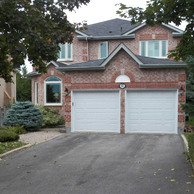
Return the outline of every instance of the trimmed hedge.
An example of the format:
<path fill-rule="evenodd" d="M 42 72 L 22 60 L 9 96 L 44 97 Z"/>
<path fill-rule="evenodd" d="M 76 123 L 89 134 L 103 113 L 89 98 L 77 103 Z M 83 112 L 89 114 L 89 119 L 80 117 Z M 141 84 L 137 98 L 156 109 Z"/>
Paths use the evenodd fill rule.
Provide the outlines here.
<path fill-rule="evenodd" d="M 7 130 L 0 130 L 0 142 L 17 141 L 19 139 L 19 135 L 14 132 L 10 130 L 6 129 Z"/>
<path fill-rule="evenodd" d="M 22 126 L 12 126 L 14 127 L 11 126 L 7 128 L 7 129 L 12 131 L 16 133 L 17 134 L 24 134 L 28 132 L 23 128 L 25 127 Z"/>
<path fill-rule="evenodd" d="M 59 110 L 55 108 L 49 108 L 39 105 L 35 106 L 38 108 L 39 108 L 43 116 L 43 120 L 42 127 L 54 127 L 58 125 L 61 125 L 65 123 L 64 118 L 64 117 L 59 114 Z"/>
<path fill-rule="evenodd" d="M 4 123 L 2 123 L 6 126 L 18 126 L 16 125 L 22 126 L 28 131 L 36 131 L 41 127 L 43 119 L 43 117 L 39 109 L 34 106 L 34 104 L 29 101 L 25 101 L 27 102 L 17 102 L 11 106 L 11 107 L 8 111 L 4 119 Z"/>

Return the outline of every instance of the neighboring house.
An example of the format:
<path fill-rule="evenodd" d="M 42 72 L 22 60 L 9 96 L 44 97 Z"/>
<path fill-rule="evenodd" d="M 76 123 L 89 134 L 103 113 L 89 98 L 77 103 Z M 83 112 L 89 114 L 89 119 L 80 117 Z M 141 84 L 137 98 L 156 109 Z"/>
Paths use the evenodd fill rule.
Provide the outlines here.
<path fill-rule="evenodd" d="M 184 113 L 181 108 L 181 104 L 185 102 L 185 63 L 166 59 L 168 51 L 175 48 L 179 42 L 183 32 L 173 26 L 164 24 L 151 27 L 144 24 L 131 25 L 130 21 L 119 19 L 115 19 L 87 26 L 87 30 L 81 31 L 77 31 L 72 44 L 67 44 L 61 45 L 61 50 L 58 61 L 52 61 L 48 63 L 48 72 L 42 75 L 36 72 L 32 72 L 28 75 L 32 77 L 32 98 L 34 103 L 50 107 L 55 107 L 59 109 L 61 113 L 65 118 L 67 128 L 74 132 L 79 131 L 105 132 L 128 133 L 177 133 L 184 128 Z"/>
<path fill-rule="evenodd" d="M 16 82 L 16 75 L 17 74 L 13 73 L 13 79 L 14 83 L 6 83 L 3 78 L 0 78 L 0 108 L 2 108 L 14 102 L 16 97 L 16 90 L 14 82 L 15 84 Z"/>

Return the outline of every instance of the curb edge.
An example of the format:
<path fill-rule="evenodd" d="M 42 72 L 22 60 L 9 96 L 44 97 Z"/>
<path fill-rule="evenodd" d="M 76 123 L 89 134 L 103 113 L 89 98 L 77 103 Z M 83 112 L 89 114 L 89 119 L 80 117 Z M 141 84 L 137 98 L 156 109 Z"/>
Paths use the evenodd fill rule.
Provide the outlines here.
<path fill-rule="evenodd" d="M 2 154 L 0 154 L 0 158 L 2 158 L 8 155 L 17 151 L 18 151 L 29 148 L 30 147 L 34 145 L 32 144 L 27 144 L 27 145 L 14 149 L 9 151 Z"/>

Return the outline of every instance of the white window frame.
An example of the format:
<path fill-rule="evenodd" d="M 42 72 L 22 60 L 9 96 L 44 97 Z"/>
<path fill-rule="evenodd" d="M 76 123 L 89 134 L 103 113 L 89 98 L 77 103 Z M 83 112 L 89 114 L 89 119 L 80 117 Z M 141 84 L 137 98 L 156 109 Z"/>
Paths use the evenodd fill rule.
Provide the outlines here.
<path fill-rule="evenodd" d="M 46 79 L 50 78 L 48 77 L 47 77 L 44 82 L 44 105 L 47 106 L 61 106 L 62 104 L 62 81 L 46 81 Z M 59 103 L 47 103 L 46 98 L 47 100 L 47 93 L 46 88 L 47 84 L 60 84 L 61 88 L 60 86 L 61 92 L 61 98 L 60 96 L 61 102 Z M 57 77 L 57 78 L 59 77 L 55 76 L 53 77 Z M 59 79 L 61 80 L 60 77 Z"/>
<path fill-rule="evenodd" d="M 144 42 L 145 42 L 145 46 L 146 50 L 145 48 L 146 53 L 145 51 L 145 57 L 151 57 L 149 56 L 148 55 L 148 42 L 154 42 L 158 41 L 159 43 L 159 56 L 157 57 L 153 57 L 152 55 L 152 58 L 167 58 L 168 54 L 168 40 L 141 40 L 139 43 L 139 52 L 142 57 L 141 48 L 141 43 Z M 166 41 L 166 56 L 164 56 L 166 57 L 162 56 L 162 41 Z"/>
<path fill-rule="evenodd" d="M 34 83 L 35 91 L 35 105 L 39 104 L 38 103 L 38 82 L 36 82 Z"/>
<path fill-rule="evenodd" d="M 68 56 L 68 45 L 70 44 L 67 43 L 64 44 L 60 44 L 59 47 L 61 45 L 65 45 L 65 58 L 58 58 L 57 62 L 58 61 L 73 61 L 73 47 L 71 43 L 70 45 L 71 47 L 71 58 L 66 57 Z M 61 51 L 59 51 L 59 55 L 61 56 Z"/>
<path fill-rule="evenodd" d="M 109 46 L 108 41 L 103 41 L 105 42 L 100 42 L 99 45 L 98 53 L 99 59 L 106 59 L 104 58 L 108 57 L 109 53 Z M 105 43 L 106 45 L 106 50 L 107 56 L 103 58 L 101 56 L 101 43 Z"/>

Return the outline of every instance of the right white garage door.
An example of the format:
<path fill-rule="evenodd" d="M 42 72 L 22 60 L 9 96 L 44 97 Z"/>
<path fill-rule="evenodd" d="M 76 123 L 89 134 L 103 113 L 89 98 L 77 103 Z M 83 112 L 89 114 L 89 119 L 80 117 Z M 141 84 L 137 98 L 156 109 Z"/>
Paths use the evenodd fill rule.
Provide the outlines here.
<path fill-rule="evenodd" d="M 161 90 L 141 90 L 137 91 L 129 90 L 126 96 L 126 109 L 125 122 L 126 126 L 125 131 L 127 133 L 177 133 L 177 104 L 178 98 L 177 91 Z"/>

